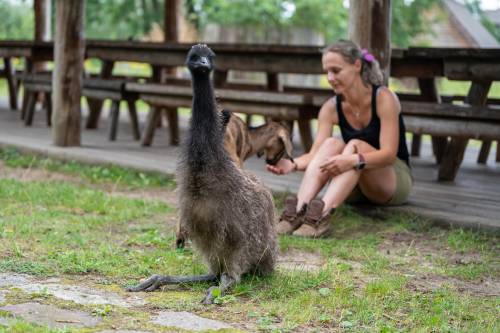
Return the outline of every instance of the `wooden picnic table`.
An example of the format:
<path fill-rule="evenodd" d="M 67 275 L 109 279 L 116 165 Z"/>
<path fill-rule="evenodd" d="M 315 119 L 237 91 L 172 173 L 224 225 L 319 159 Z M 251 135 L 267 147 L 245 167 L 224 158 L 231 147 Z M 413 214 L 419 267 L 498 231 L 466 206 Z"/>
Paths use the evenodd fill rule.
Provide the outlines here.
<path fill-rule="evenodd" d="M 493 81 L 500 81 L 500 49 L 422 48 L 392 49 L 391 66 L 391 77 L 414 77 L 419 81 L 420 95 L 401 95 L 403 109 L 409 130 L 415 133 L 412 150 L 414 154 L 418 153 L 419 134 L 434 134 L 433 141 L 434 151 L 440 164 L 439 178 L 443 180 L 454 179 L 462 159 L 469 137 L 485 139 L 480 160 L 484 159 L 485 153 L 492 141 L 500 139 L 500 129 L 497 136 L 496 129 L 500 124 L 496 118 L 498 110 L 495 106 L 484 108 L 486 103 L 498 104 L 496 100 L 486 98 Z M 291 87 L 283 87 L 279 79 L 280 73 L 311 74 L 322 74 L 320 47 L 298 46 L 232 44 L 210 44 L 211 48 L 216 52 L 216 70 L 214 76 L 216 88 L 228 88 L 227 73 L 231 70 L 266 72 L 267 84 L 259 89 L 270 92 L 283 93 L 294 89 L 293 94 L 305 94 L 312 97 L 313 102 L 306 105 L 316 107 L 331 93 L 327 90 Z M 161 81 L 161 68 L 184 66 L 185 56 L 191 44 L 100 41 L 88 40 L 86 44 L 85 58 L 96 58 L 102 60 L 104 64 L 100 75 L 102 79 L 110 78 L 114 62 L 121 61 L 147 63 L 153 67 L 153 82 L 177 87 L 177 80 Z M 0 56 L 7 60 L 11 57 L 23 57 L 29 60 L 27 64 L 52 59 L 52 44 L 45 42 L 40 43 L 24 42 L 0 41 Z M 450 100 L 445 96 L 439 96 L 436 85 L 436 77 L 472 82 L 467 96 L 458 96 L 455 100 L 464 100 L 470 107 L 462 107 L 449 104 L 441 105 L 443 100 Z M 172 107 L 168 112 L 170 123 L 172 129 L 171 142 L 175 142 L 177 115 L 176 109 Z M 301 136 L 311 135 L 302 123 Z M 174 93 L 170 90 L 163 93 L 164 97 Z M 308 117 L 314 116 L 314 111 L 308 110 Z M 251 84 L 248 90 L 257 90 Z M 500 155 L 497 150 L 497 161 L 500 161 Z M 306 139 L 308 146 L 312 139 Z M 150 124 L 149 128 L 156 128 Z"/>

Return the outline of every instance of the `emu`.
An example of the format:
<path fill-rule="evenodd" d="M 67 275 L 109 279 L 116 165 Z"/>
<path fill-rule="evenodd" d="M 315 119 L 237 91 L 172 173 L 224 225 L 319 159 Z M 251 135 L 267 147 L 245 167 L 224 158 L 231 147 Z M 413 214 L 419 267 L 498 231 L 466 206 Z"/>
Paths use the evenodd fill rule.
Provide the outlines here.
<path fill-rule="evenodd" d="M 199 44 L 192 47 L 187 56 L 186 63 L 192 77 L 193 96 L 192 111 L 189 133 L 183 147 L 178 167 L 179 213 L 181 226 L 187 230 L 194 246 L 201 254 L 210 271 L 208 275 L 179 277 L 155 275 L 129 290 L 134 291 L 153 291 L 166 284 L 211 281 L 219 281 L 219 286 L 210 287 L 202 302 L 211 305 L 219 292 L 222 294 L 237 283 L 245 273 L 265 275 L 273 272 L 277 251 L 276 233 L 274 223 L 274 205 L 271 194 L 256 177 L 238 167 L 229 157 L 224 147 L 224 126 L 221 113 L 217 111 L 210 74 L 214 68 L 213 61 L 215 55 L 209 47 L 203 44 Z"/>

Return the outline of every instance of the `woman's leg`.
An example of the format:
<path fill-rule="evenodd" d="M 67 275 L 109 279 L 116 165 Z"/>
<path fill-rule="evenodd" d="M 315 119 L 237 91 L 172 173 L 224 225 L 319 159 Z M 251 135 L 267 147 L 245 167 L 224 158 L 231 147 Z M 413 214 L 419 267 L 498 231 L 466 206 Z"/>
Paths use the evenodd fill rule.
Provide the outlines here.
<path fill-rule="evenodd" d="M 393 165 L 381 168 L 373 169 L 369 169 L 358 171 L 353 169 L 345 172 L 333 178 L 330 183 L 323 199 L 325 203 L 323 214 L 328 213 L 331 209 L 340 206 L 347 198 L 358 183 L 362 192 L 371 202 L 382 204 L 388 202 L 392 197 L 396 189 L 396 175 Z M 352 154 L 356 152 L 363 153 L 367 153 L 376 150 L 372 145 L 360 140 L 351 140 L 345 147 L 341 154 Z"/>
<path fill-rule="evenodd" d="M 325 140 L 309 164 L 306 170 L 297 195 L 298 199 L 297 206 L 297 212 L 301 209 L 304 204 L 308 203 L 316 197 L 316 196 L 329 179 L 329 175 L 321 171 L 319 167 L 327 158 L 341 153 L 345 147 L 345 143 L 340 139 L 331 137 Z"/>

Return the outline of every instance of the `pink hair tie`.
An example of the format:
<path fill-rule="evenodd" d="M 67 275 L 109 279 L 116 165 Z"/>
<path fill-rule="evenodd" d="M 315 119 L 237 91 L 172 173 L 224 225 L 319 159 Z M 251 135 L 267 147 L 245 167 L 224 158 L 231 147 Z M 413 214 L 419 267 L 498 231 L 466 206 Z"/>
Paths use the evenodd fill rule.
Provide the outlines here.
<path fill-rule="evenodd" d="M 366 61 L 370 63 L 374 61 L 375 59 L 375 58 L 372 54 L 368 52 L 368 50 L 364 48 L 364 49 L 361 50 L 362 58 Z"/>

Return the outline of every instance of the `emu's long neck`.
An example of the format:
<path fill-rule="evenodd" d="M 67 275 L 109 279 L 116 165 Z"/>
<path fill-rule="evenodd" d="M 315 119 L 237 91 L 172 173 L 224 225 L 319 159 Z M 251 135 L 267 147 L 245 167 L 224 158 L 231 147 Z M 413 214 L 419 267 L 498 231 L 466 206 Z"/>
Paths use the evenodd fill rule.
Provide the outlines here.
<path fill-rule="evenodd" d="M 205 163 L 219 159 L 220 152 L 223 148 L 223 138 L 221 126 L 221 119 L 216 107 L 213 89 L 208 73 L 206 75 L 194 74 L 192 78 L 193 90 L 193 95 L 192 116 L 190 130 L 190 141 L 189 154 L 191 159 L 195 159 Z"/>

